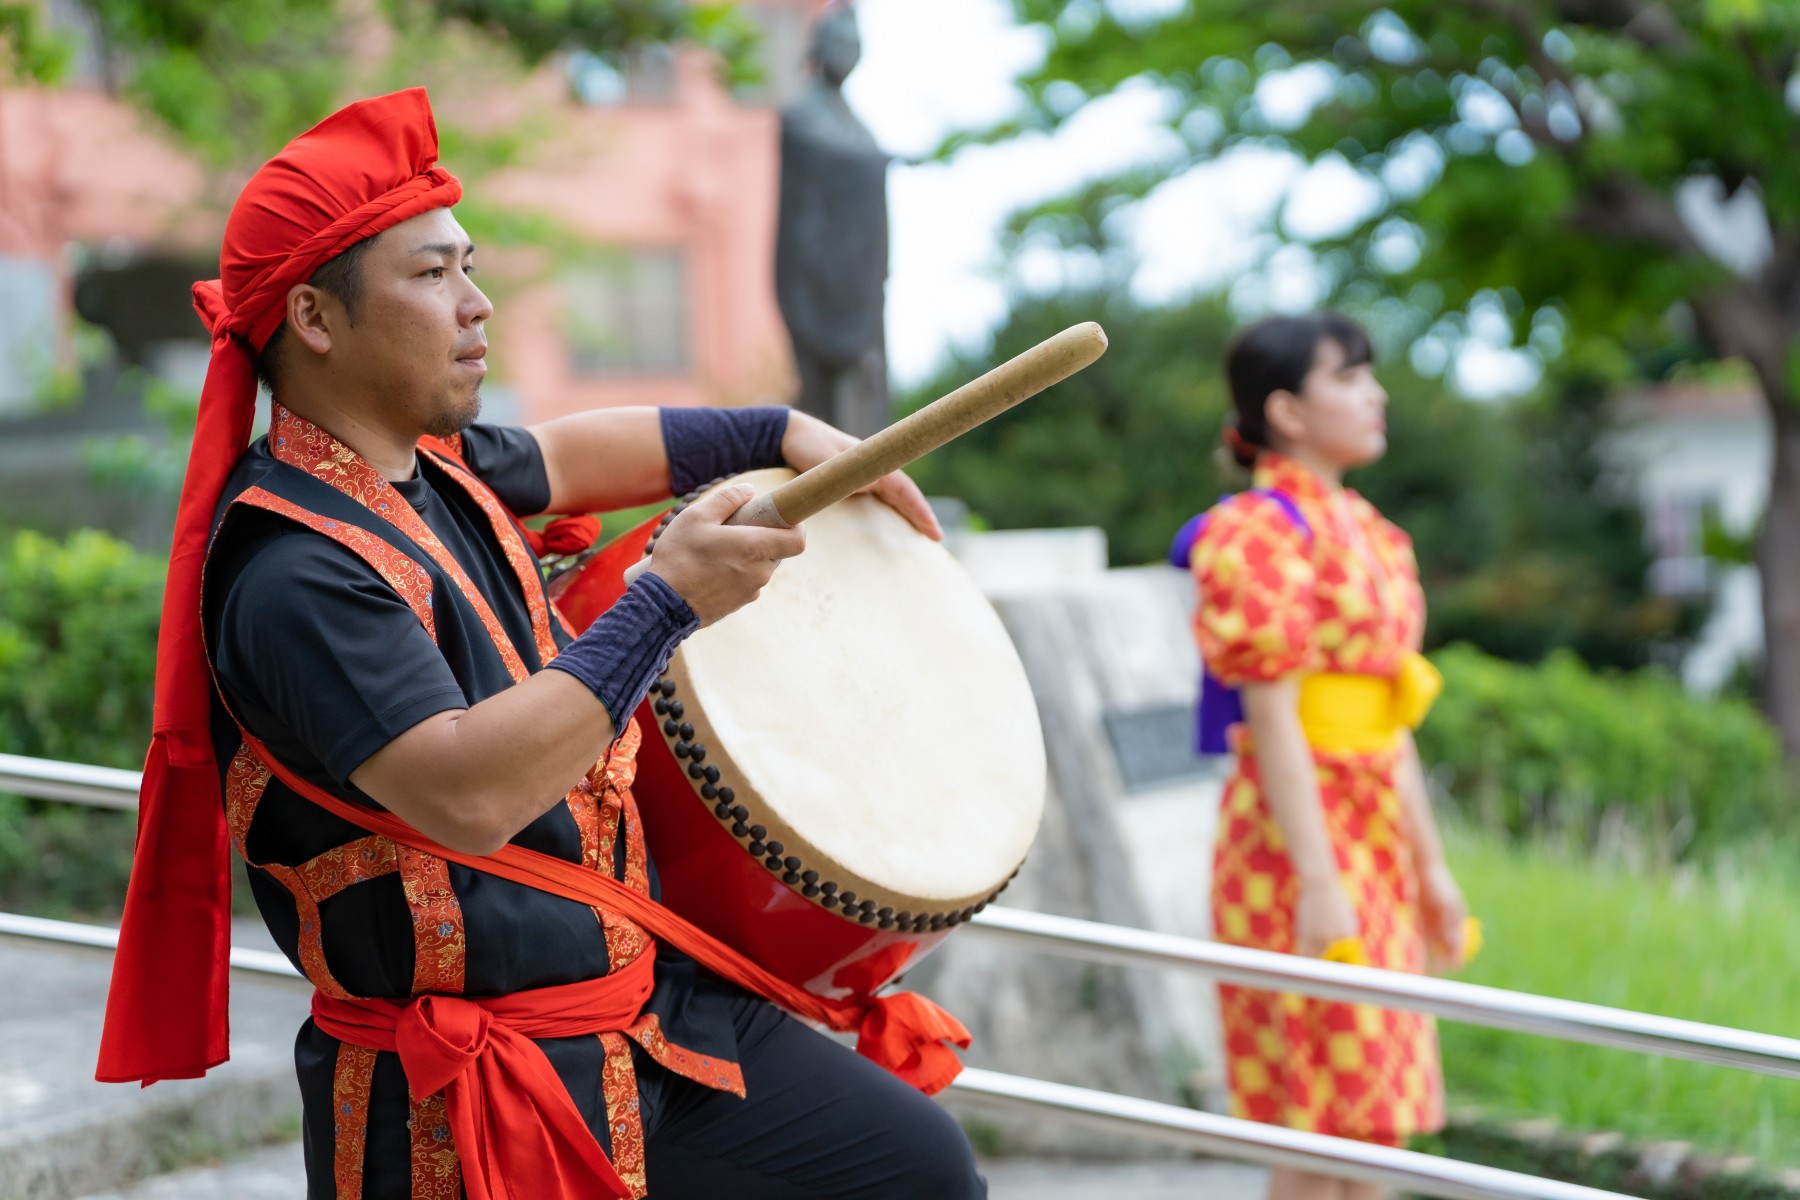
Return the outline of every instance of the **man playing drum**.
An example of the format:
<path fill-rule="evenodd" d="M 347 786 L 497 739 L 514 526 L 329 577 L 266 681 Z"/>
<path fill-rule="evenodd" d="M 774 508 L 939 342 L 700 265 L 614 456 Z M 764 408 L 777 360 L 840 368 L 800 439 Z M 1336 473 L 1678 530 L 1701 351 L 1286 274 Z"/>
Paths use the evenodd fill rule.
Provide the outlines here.
<path fill-rule="evenodd" d="M 352 104 L 297 139 L 249 180 L 226 225 L 220 280 L 195 287 L 214 348 L 176 530 L 159 651 L 156 737 L 146 769 L 140 839 L 98 1074 L 109 1081 L 194 1077 L 225 1059 L 226 837 L 247 862 L 254 897 L 275 940 L 318 989 L 297 1045 L 309 1197 L 575 1200 L 592 1196 L 954 1198 L 986 1194 L 962 1131 L 922 1093 L 707 970 L 624 915 L 448 859 L 522 848 L 584 867 L 645 896 L 657 888 L 630 792 L 638 734 L 629 717 L 685 636 L 753 601 L 779 561 L 802 551 L 800 532 L 724 524 L 749 490 L 728 488 L 684 510 L 659 537 L 648 571 L 578 639 L 559 622 L 511 513 L 581 512 L 642 504 L 740 470 L 784 464 L 806 469 L 852 443 L 846 435 L 787 409 L 601 411 L 523 429 L 475 424 L 491 306 L 471 277 L 474 248 L 451 212 L 461 186 L 436 163 L 437 133 L 422 89 Z M 875 490 L 922 531 L 938 531 L 918 489 L 895 473 Z M 246 450 L 258 374 L 274 395 L 272 429 Z M 369 830 L 399 817 L 441 854 Z"/>

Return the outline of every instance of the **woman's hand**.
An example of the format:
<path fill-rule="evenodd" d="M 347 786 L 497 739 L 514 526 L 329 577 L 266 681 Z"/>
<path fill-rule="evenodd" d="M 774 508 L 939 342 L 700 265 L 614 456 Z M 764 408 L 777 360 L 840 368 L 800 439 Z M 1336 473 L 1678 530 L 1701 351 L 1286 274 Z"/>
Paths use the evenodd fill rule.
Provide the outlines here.
<path fill-rule="evenodd" d="M 1426 866 L 1420 873 L 1420 905 L 1428 945 L 1447 958 L 1453 969 L 1462 965 L 1467 949 L 1465 945 L 1465 925 L 1468 914 L 1467 904 L 1447 864 L 1440 861 Z"/>
<path fill-rule="evenodd" d="M 805 471 L 857 444 L 858 439 L 805 413 L 793 411 L 781 447 L 786 463 L 796 471 Z M 883 477 L 864 491 L 874 495 L 901 514 L 918 530 L 934 540 L 941 541 L 943 534 L 935 516 L 918 486 L 902 472 L 896 471 Z"/>
<path fill-rule="evenodd" d="M 1334 877 L 1321 877 L 1313 881 L 1302 880 L 1295 917 L 1295 953 L 1308 957 L 1321 957 L 1331 945 L 1344 940 L 1360 938 L 1361 932 L 1359 919 L 1348 892 L 1341 881 Z"/>

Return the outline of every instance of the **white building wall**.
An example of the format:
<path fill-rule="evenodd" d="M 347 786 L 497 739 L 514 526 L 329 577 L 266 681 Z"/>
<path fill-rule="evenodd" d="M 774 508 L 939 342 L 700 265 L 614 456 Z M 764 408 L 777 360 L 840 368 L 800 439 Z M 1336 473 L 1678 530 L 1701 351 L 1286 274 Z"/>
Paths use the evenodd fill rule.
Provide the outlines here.
<path fill-rule="evenodd" d="M 1614 437 L 1615 460 L 1632 474 L 1638 498 L 1653 526 L 1673 513 L 1688 512 L 1695 523 L 1692 544 L 1683 555 L 1663 559 L 1656 568 L 1663 581 L 1674 584 L 1710 573 L 1714 591 L 1713 613 L 1681 666 L 1688 686 L 1710 693 L 1726 682 L 1740 661 L 1761 657 L 1762 629 L 1758 571 L 1753 567 L 1721 567 L 1701 559 L 1697 524 L 1700 513 L 1710 509 L 1733 535 L 1753 532 L 1766 505 L 1772 450 L 1769 422 L 1760 407 L 1730 403 L 1722 399 L 1713 412 L 1699 402 L 1673 414 L 1647 415 Z"/>

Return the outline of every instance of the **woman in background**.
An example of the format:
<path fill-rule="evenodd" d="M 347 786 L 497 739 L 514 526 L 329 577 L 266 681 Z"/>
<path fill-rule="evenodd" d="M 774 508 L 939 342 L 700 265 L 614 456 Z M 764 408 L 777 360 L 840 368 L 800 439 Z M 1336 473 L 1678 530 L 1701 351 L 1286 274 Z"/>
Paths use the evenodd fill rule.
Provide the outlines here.
<path fill-rule="evenodd" d="M 1237 768 L 1224 789 L 1213 876 L 1214 929 L 1222 942 L 1285 953 L 1340 957 L 1407 972 L 1426 971 L 1429 947 L 1457 964 L 1463 957 L 1464 900 L 1446 864 L 1411 734 L 1441 683 L 1419 653 L 1426 611 L 1409 538 L 1342 482 L 1345 471 L 1375 463 L 1385 453 L 1385 392 L 1373 375 L 1367 332 L 1342 314 L 1267 319 L 1239 333 L 1225 364 L 1235 409 L 1224 435 L 1234 457 L 1254 474 L 1254 489 L 1229 497 L 1208 513 L 1187 557 L 1199 588 L 1197 638 L 1210 675 L 1241 694 L 1242 720 L 1230 730 Z M 1221 1006 L 1234 1111 L 1250 1119 L 1389 1146 L 1442 1127 L 1444 1106 L 1436 1028 L 1428 1016 L 1222 985 Z M 1368 1200 L 1382 1189 L 1282 1167 L 1272 1173 L 1270 1200 Z"/>

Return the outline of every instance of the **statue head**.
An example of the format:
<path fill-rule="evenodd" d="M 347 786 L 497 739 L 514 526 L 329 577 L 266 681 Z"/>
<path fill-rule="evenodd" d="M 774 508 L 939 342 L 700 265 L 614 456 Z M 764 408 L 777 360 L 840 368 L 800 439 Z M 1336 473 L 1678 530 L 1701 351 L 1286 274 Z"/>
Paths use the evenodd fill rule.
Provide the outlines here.
<path fill-rule="evenodd" d="M 847 3 L 832 2 L 822 11 L 814 23 L 808 59 L 820 76 L 834 87 L 840 86 L 859 62 L 861 51 L 860 37 L 853 8 Z"/>

